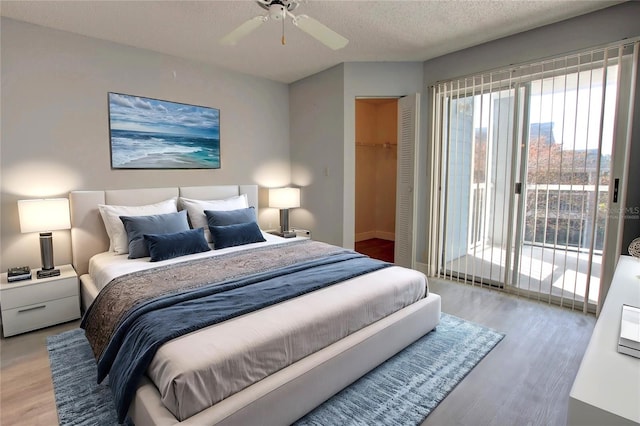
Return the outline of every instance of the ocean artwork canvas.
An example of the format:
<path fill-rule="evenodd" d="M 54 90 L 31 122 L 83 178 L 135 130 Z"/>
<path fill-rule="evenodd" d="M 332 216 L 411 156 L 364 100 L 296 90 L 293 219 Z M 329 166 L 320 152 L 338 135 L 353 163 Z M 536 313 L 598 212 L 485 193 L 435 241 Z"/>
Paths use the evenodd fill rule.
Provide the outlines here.
<path fill-rule="evenodd" d="M 111 167 L 116 169 L 220 169 L 220 113 L 219 109 L 109 92 L 109 115 L 111 154 Z"/>

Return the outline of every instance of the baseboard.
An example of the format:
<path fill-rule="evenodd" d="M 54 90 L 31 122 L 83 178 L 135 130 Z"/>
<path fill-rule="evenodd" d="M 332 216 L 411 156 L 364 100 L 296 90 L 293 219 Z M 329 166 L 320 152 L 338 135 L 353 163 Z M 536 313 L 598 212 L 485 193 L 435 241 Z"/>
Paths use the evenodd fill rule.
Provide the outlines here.
<path fill-rule="evenodd" d="M 355 236 L 355 242 L 358 242 L 376 238 L 375 233 L 377 232 L 375 231 L 366 231 L 368 232 L 357 233 Z"/>
<path fill-rule="evenodd" d="M 375 231 L 375 238 L 391 241 L 395 241 L 395 233 L 386 231 Z"/>
<path fill-rule="evenodd" d="M 358 242 L 376 238 L 377 239 L 381 239 L 389 241 L 395 241 L 395 234 L 392 232 L 375 230 L 373 231 L 368 231 L 355 234 L 355 242 Z"/>
<path fill-rule="evenodd" d="M 415 269 L 425 274 L 425 275 L 429 275 L 429 265 L 425 263 L 417 262 L 415 262 Z"/>

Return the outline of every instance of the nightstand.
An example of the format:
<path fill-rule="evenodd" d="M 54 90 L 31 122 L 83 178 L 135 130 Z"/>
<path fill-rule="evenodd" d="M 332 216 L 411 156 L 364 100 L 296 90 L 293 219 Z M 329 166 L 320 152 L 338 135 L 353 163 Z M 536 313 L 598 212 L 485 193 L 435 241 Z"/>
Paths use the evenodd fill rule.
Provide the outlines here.
<path fill-rule="evenodd" d="M 305 229 L 295 228 L 291 228 L 291 232 L 292 231 L 296 233 L 296 237 L 301 238 L 311 239 L 311 231 Z"/>
<path fill-rule="evenodd" d="M 78 277 L 72 265 L 57 266 L 60 270 L 60 275 L 55 277 L 36 279 L 36 269 L 32 270 L 32 279 L 8 283 L 6 273 L 1 274 L 0 281 L 0 306 L 2 319 L 3 333 L 5 337 L 73 320 L 80 318 L 80 308 L 79 285 Z"/>

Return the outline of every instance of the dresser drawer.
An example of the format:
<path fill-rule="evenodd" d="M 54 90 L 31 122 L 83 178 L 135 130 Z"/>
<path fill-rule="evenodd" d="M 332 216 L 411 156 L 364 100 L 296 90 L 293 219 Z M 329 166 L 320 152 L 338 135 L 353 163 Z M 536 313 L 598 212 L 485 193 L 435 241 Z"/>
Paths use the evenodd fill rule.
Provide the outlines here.
<path fill-rule="evenodd" d="M 0 303 L 3 311 L 6 310 L 27 306 L 67 297 L 74 296 L 78 299 L 79 289 L 78 277 L 74 276 L 53 281 L 38 282 L 33 279 L 34 283 L 30 285 L 26 285 L 14 288 L 3 288 Z"/>
<path fill-rule="evenodd" d="M 80 317 L 79 297 L 76 295 L 73 296 L 29 305 L 13 309 L 2 309 L 2 323 L 4 336 L 9 336 L 73 320 Z"/>

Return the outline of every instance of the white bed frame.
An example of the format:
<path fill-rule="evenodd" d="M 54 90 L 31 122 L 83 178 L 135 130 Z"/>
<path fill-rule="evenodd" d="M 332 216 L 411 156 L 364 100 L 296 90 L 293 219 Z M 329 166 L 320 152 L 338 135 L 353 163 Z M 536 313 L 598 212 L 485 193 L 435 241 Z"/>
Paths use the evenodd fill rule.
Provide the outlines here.
<path fill-rule="evenodd" d="M 437 294 L 430 293 L 427 297 L 291 365 L 180 423 L 162 404 L 158 390 L 153 383 L 145 379 L 139 387 L 129 410 L 129 415 L 137 426 L 194 425 L 286 425 L 292 423 L 333 395 L 434 328 L 440 320 L 441 300 Z M 221 199 L 246 193 L 251 206 L 258 207 L 258 187 L 254 185 L 226 185 L 218 186 L 156 188 L 94 191 L 74 191 L 70 193 L 72 254 L 74 267 L 80 276 L 83 309 L 95 299 L 98 291 L 88 274 L 89 259 L 94 255 L 108 250 L 109 240 L 97 208 L 98 204 L 133 205 L 145 205 L 180 196 L 204 200 Z"/>

